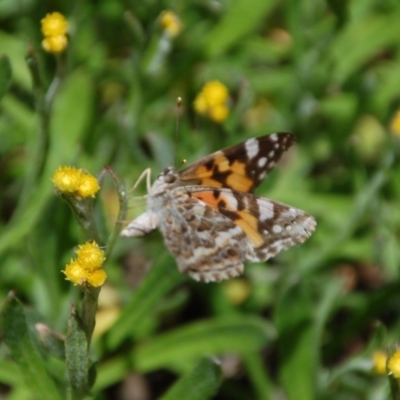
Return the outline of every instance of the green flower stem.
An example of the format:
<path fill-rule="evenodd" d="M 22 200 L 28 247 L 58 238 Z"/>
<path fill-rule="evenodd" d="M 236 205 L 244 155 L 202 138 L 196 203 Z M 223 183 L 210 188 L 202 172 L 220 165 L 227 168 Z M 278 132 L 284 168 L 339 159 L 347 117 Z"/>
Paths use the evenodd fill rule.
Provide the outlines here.
<path fill-rule="evenodd" d="M 80 315 L 85 333 L 86 334 L 88 350 L 89 350 L 92 336 L 94 330 L 95 324 L 95 320 L 98 303 L 98 299 L 101 287 L 96 288 L 88 286 L 85 290 L 82 302 Z"/>
<path fill-rule="evenodd" d="M 98 243 L 102 243 L 99 237 L 98 231 L 93 213 L 93 198 L 81 198 L 74 195 L 68 194 L 62 194 L 63 199 L 69 204 L 71 208 L 73 213 L 89 239 L 94 240 Z"/>
<path fill-rule="evenodd" d="M 45 96 L 45 106 L 46 110 L 50 111 L 52 107 L 53 102 L 56 95 L 57 94 L 66 72 L 66 68 L 65 53 L 55 54 L 57 64 L 56 67 L 56 73 L 49 87 Z"/>

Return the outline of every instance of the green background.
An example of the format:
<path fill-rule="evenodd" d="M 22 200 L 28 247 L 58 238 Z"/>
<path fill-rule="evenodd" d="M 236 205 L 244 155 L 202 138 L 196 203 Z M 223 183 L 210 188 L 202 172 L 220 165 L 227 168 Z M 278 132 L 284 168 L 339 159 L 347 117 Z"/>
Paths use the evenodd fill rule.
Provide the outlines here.
<path fill-rule="evenodd" d="M 315 234 L 304 245 L 292 248 L 266 263 L 248 264 L 240 283 L 202 284 L 180 275 L 158 232 L 141 239 L 119 239 L 105 266 L 108 276 L 97 321 L 100 326 L 113 311 L 119 313 L 119 319 L 92 342 L 91 359 L 97 363 L 97 376 L 92 393 L 95 399 L 253 399 L 387 399 L 390 393 L 388 380 L 372 373 L 372 354 L 377 350 L 393 352 L 399 342 L 400 324 L 400 191 L 399 138 L 388 128 L 400 101 L 400 3 L 396 0 L 341 0 L 131 1 L 125 0 L 75 1 L 1 0 L 0 7 L 0 300 L 13 289 L 24 306 L 10 305 L 13 318 L 3 318 L 3 329 L 21 332 L 12 361 L 8 344 L 0 343 L 0 397 L 22 400 L 35 398 L 33 387 L 39 380 L 49 398 L 66 398 L 65 365 L 55 353 L 41 346 L 34 328 L 37 321 L 65 334 L 72 303 L 79 304 L 82 291 L 65 281 L 61 271 L 74 255 L 74 246 L 87 240 L 66 203 L 56 195 L 50 178 L 59 165 L 74 165 L 97 175 L 108 165 L 130 188 L 145 168 L 152 167 L 154 177 L 175 159 L 194 161 L 214 151 L 252 137 L 278 131 L 294 132 L 298 141 L 256 194 L 291 204 L 315 216 L 318 224 Z M 229 119 L 219 125 L 195 113 L 192 102 L 204 83 L 217 78 L 230 89 Z M 59 59 L 41 49 L 40 20 L 51 11 L 63 12 L 69 22 L 69 47 Z M 117 190 L 107 176 L 95 203 L 96 219 L 104 242 L 117 217 Z M 160 12 L 170 9 L 181 19 L 183 30 L 175 39 L 166 38 L 159 23 Z M 25 54 L 36 54 L 41 80 L 34 88 Z M 48 116 L 40 107 L 42 94 L 50 89 L 56 87 Z M 144 198 L 130 199 L 130 217 L 144 211 Z M 25 367 L 45 365 L 27 374 Z M 179 95 L 184 101 L 177 111 L 176 100 Z M 146 193 L 143 184 L 133 195 Z M 222 369 L 212 361 L 219 357 Z"/>

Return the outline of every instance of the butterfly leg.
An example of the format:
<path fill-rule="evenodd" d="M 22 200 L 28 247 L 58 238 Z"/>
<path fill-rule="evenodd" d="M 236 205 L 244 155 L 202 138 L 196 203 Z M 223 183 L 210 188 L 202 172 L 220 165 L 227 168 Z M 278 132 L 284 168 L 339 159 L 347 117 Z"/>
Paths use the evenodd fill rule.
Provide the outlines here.
<path fill-rule="evenodd" d="M 144 236 L 154 230 L 158 227 L 158 219 L 156 214 L 151 211 L 146 211 L 128 224 L 121 232 L 121 236 L 132 237 L 137 237 Z M 144 178 L 146 180 L 146 185 L 148 193 L 151 189 L 151 168 L 146 168 L 148 169 L 144 170 L 130 191 L 134 191 Z"/>
<path fill-rule="evenodd" d="M 142 181 L 144 179 L 146 179 L 146 186 L 147 192 L 149 192 L 151 188 L 151 168 L 148 168 L 144 170 L 137 180 L 134 185 L 130 190 L 130 192 L 133 192 Z"/>

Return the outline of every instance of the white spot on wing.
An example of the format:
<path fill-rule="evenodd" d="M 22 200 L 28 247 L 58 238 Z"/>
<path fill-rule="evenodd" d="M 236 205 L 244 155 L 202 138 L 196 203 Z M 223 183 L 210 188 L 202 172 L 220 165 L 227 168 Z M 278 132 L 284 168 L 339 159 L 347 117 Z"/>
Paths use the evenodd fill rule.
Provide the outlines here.
<path fill-rule="evenodd" d="M 230 195 L 222 195 L 221 198 L 226 202 L 227 208 L 233 210 L 237 210 L 238 206 L 238 202 L 236 198 L 234 196 Z"/>
<path fill-rule="evenodd" d="M 282 231 L 282 227 L 279 225 L 274 225 L 272 229 L 274 233 L 281 233 Z"/>
<path fill-rule="evenodd" d="M 263 157 L 258 160 L 258 164 L 259 168 L 263 168 L 266 164 L 267 162 L 267 158 L 265 157 Z"/>
<path fill-rule="evenodd" d="M 248 158 L 251 159 L 255 157 L 259 152 L 259 144 L 257 139 L 253 138 L 248 140 L 245 143 L 246 150 Z"/>
<path fill-rule="evenodd" d="M 260 211 L 260 220 L 263 222 L 272 218 L 273 218 L 274 214 L 273 205 L 270 201 L 266 201 L 265 199 L 257 199 L 257 203 L 259 207 Z"/>
<path fill-rule="evenodd" d="M 268 136 L 272 141 L 277 141 L 278 139 L 278 135 L 275 133 L 271 134 Z"/>

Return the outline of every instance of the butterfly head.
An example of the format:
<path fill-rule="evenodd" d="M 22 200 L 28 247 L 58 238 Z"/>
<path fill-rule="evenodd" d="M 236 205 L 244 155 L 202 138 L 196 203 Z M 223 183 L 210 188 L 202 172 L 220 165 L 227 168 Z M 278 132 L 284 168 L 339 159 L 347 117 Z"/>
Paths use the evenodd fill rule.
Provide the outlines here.
<path fill-rule="evenodd" d="M 164 169 L 164 171 L 159 174 L 157 178 L 154 182 L 152 188 L 152 193 L 153 195 L 159 193 L 165 192 L 177 179 L 177 175 L 175 171 L 175 167 L 169 166 Z"/>

